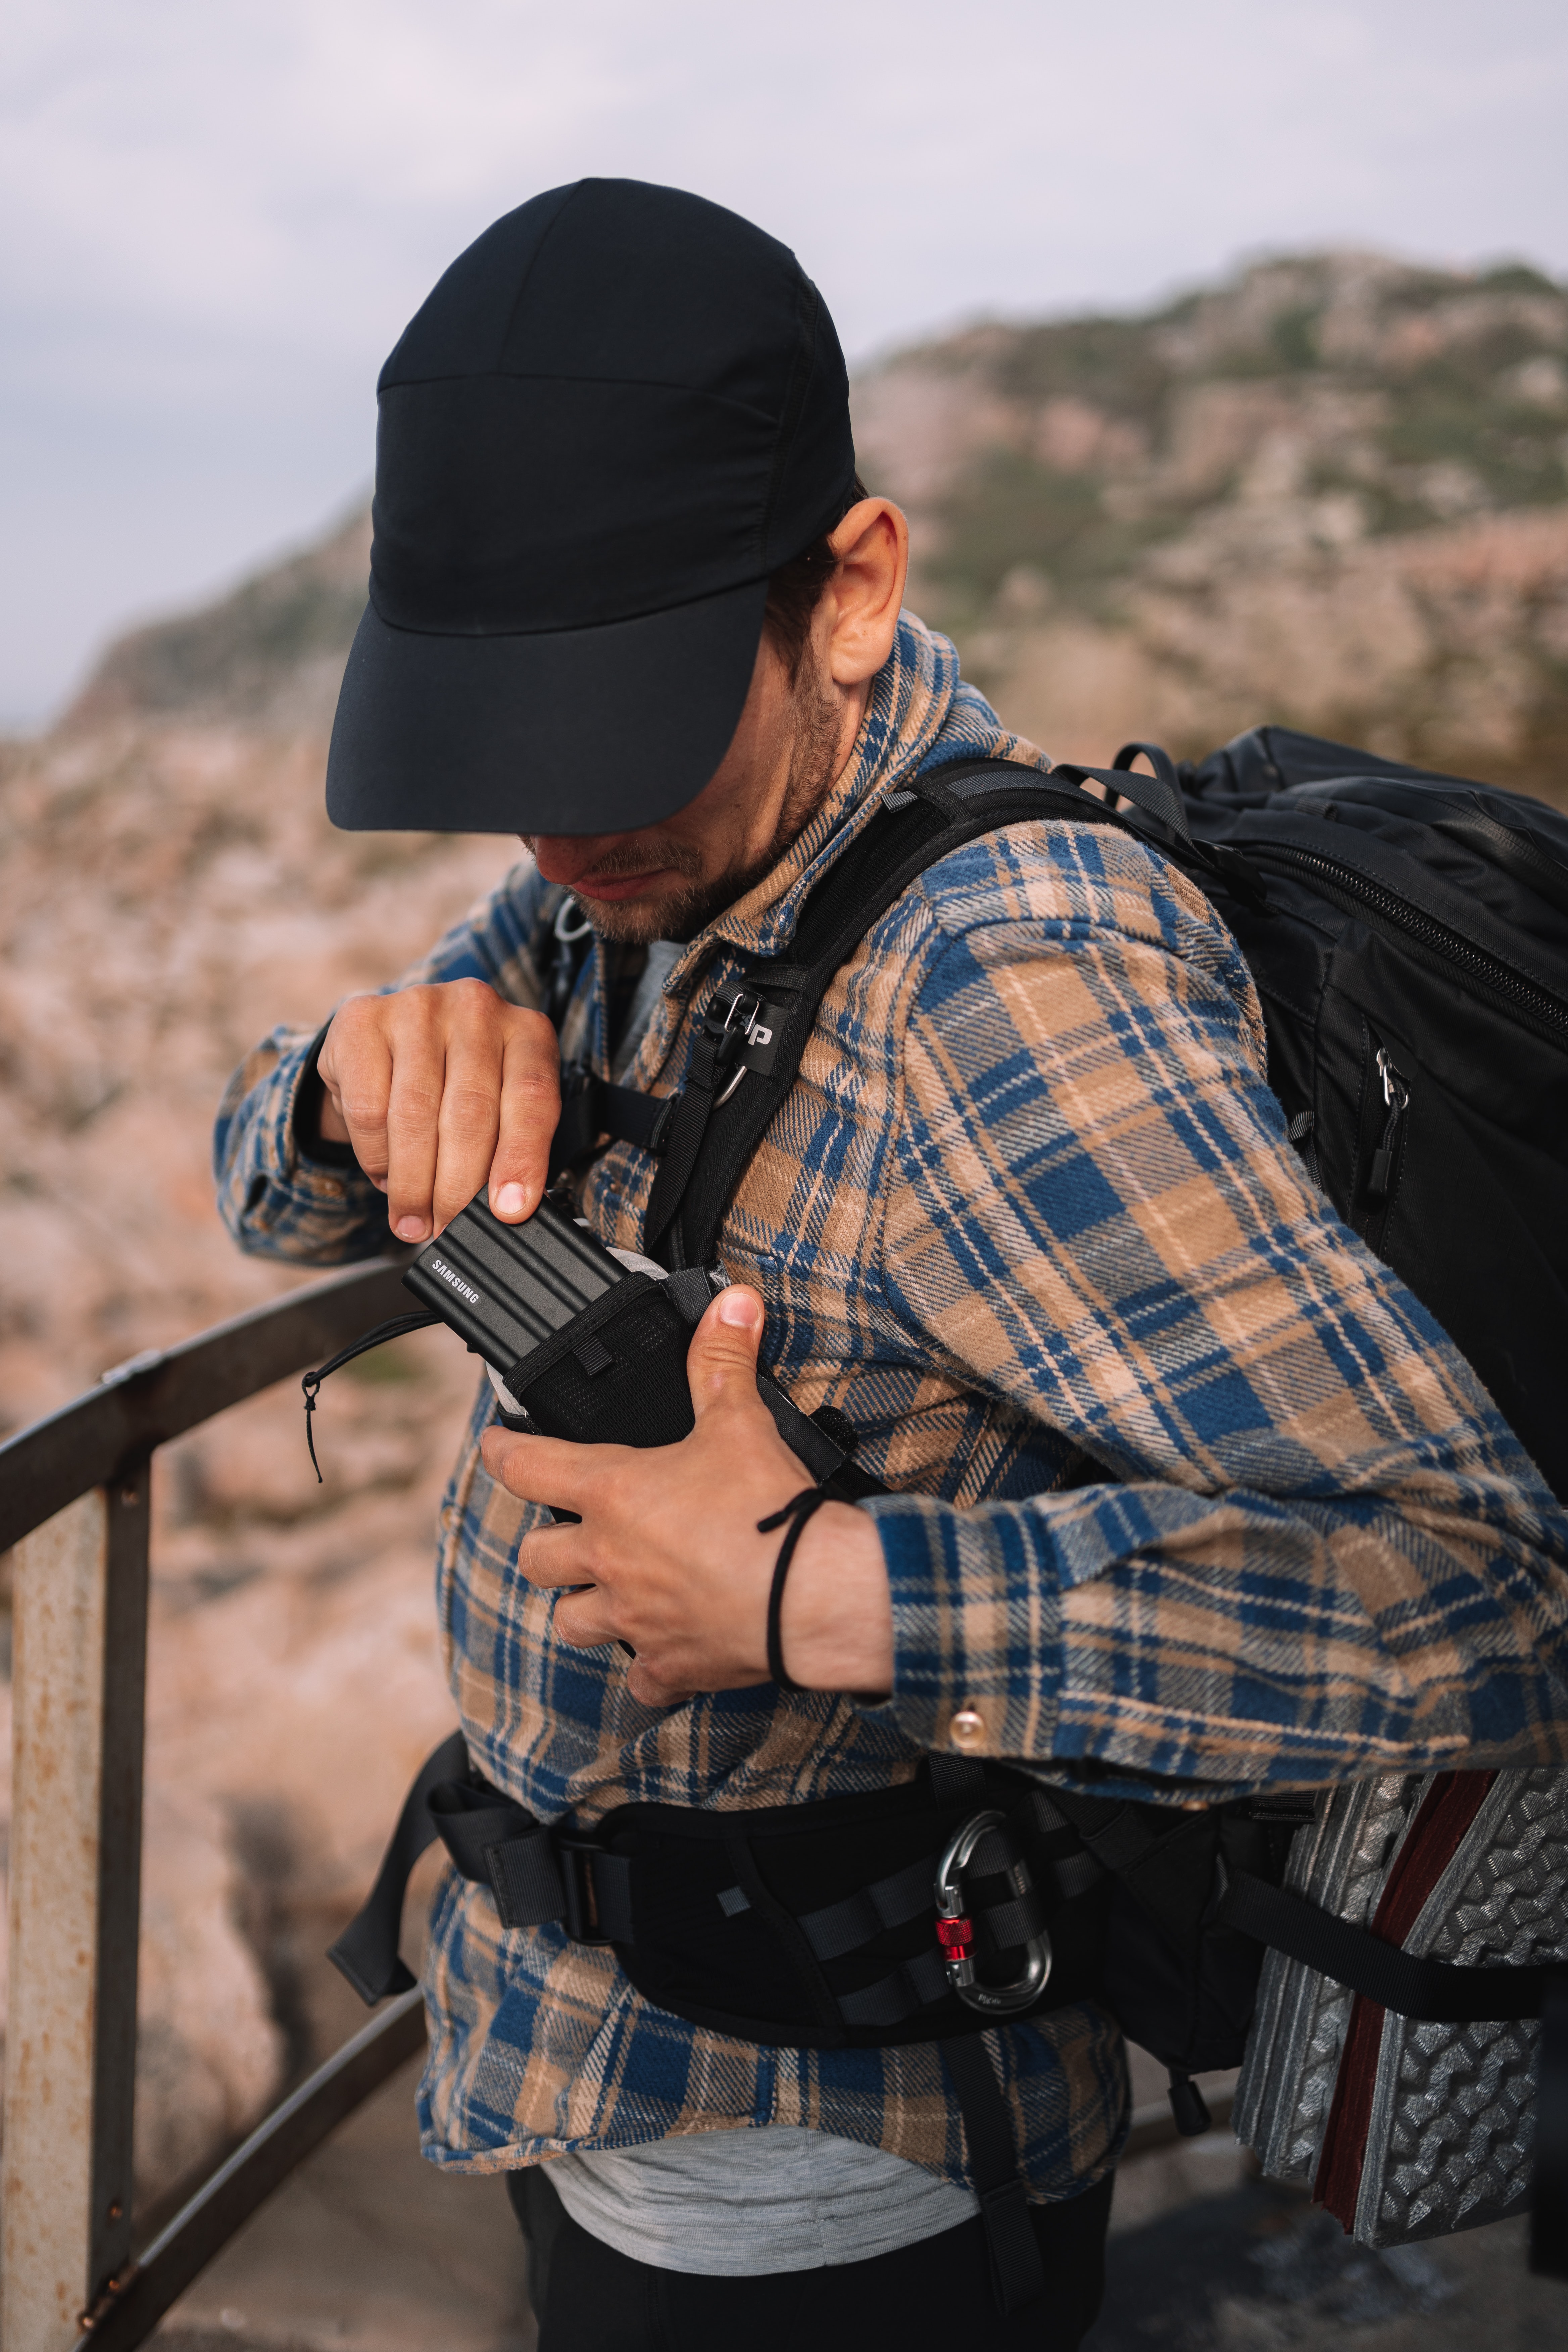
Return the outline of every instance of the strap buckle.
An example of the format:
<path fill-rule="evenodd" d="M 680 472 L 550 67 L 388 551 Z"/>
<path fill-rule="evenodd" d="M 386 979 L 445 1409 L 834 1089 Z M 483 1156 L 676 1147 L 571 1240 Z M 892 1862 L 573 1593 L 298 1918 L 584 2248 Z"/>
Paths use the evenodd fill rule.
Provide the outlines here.
<path fill-rule="evenodd" d="M 611 1938 L 603 1932 L 598 1916 L 593 1877 L 593 1859 L 605 1852 L 597 1839 L 563 1833 L 557 1829 L 552 1840 L 558 1861 L 564 1902 L 563 1924 L 572 1941 L 591 1944 L 607 1944 Z"/>
<path fill-rule="evenodd" d="M 1012 1982 L 996 1987 L 978 1979 L 973 1964 L 974 1927 L 965 1909 L 963 1876 L 980 1842 L 992 1832 L 1003 1837 L 1011 1855 L 1005 1871 L 1015 1899 L 1023 1904 L 1034 1895 L 1034 1882 L 1026 1862 L 1017 1851 L 1002 1811 L 986 1808 L 969 1816 L 950 1839 L 939 1864 L 934 1895 L 937 1916 L 937 1936 L 948 1984 L 964 2003 L 984 2015 L 1008 2015 L 1030 2006 L 1044 1988 L 1054 1962 L 1050 1937 L 1044 1930 L 1025 1939 L 1026 1967 Z"/>
<path fill-rule="evenodd" d="M 714 1108 L 721 1108 L 731 1098 L 746 1074 L 746 1065 L 737 1059 L 751 1041 L 763 1011 L 762 997 L 753 991 L 737 988 L 727 1003 L 722 1003 L 722 1020 L 717 1019 L 720 1004 L 704 1016 L 702 1025 L 715 1043 L 715 1071 L 723 1072 L 732 1061 L 737 1064 L 721 1092 L 716 1096 Z"/>
<path fill-rule="evenodd" d="M 743 1047 L 763 1010 L 763 999 L 755 991 L 737 986 L 727 1001 L 721 995 L 702 1018 L 702 1025 L 717 1045 L 717 1066 L 725 1067 Z"/>

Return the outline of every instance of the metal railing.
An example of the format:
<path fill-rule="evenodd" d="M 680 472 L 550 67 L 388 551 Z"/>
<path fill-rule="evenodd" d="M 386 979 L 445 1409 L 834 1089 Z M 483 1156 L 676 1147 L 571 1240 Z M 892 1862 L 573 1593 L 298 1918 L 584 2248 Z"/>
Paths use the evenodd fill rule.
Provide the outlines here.
<path fill-rule="evenodd" d="M 0 1445 L 0 1551 L 13 1545 L 13 1803 L 9 1870 L 9 1988 L 0 2189 L 0 2340 L 6 2352 L 123 2352 L 143 2342 L 179 2294 L 294 2167 L 424 2042 L 423 2009 L 416 1990 L 391 2004 L 276 2109 L 136 2258 L 132 2183 L 152 1456 L 158 1446 L 326 1356 L 406 1304 L 399 1257 L 346 1269 L 169 1349 L 132 1358 L 80 1399 Z"/>

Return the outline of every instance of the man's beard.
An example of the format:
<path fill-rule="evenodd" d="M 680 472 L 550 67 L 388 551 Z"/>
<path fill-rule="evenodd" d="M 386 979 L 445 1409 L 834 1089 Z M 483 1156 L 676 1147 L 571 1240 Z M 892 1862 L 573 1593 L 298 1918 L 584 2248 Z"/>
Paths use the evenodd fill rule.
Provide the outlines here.
<path fill-rule="evenodd" d="M 772 838 L 759 856 L 737 861 L 716 877 L 702 878 L 700 852 L 675 839 L 658 844 L 658 864 L 686 877 L 682 889 L 662 893 L 655 905 L 578 900 L 599 937 L 621 944 L 646 946 L 654 939 L 689 942 L 720 914 L 745 898 L 781 861 L 825 802 L 837 772 L 841 711 L 813 669 L 804 666 L 795 693 L 797 724 L 784 797 Z M 648 848 L 628 846 L 608 855 L 596 865 L 595 875 L 607 878 L 648 870 Z"/>

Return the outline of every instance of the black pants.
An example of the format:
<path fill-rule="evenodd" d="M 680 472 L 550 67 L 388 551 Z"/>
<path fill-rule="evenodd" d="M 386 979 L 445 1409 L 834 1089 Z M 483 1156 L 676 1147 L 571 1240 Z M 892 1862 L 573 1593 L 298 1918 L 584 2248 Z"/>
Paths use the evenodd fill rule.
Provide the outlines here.
<path fill-rule="evenodd" d="M 530 2294 L 540 2326 L 540 2352 L 809 2352 L 809 2347 L 833 2345 L 962 2347 L 963 2352 L 1074 2352 L 1100 2307 L 1111 2179 L 1069 2202 L 1030 2209 L 1047 2284 L 1045 2298 L 1005 2319 L 992 2297 L 983 2226 L 978 2218 L 899 2251 L 843 2265 L 739 2277 L 693 2275 L 648 2266 L 605 2244 L 572 2221 L 550 2184 L 547 2165 L 511 2173 L 507 2186 L 530 2250 Z"/>

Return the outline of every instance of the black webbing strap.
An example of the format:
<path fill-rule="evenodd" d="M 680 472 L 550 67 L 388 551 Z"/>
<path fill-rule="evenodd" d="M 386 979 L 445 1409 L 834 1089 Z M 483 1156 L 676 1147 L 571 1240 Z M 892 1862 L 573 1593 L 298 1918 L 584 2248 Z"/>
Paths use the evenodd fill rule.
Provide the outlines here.
<path fill-rule="evenodd" d="M 397 1953 L 403 1906 L 412 1867 L 438 1834 L 459 1874 L 490 1888 L 502 1927 L 514 1929 L 560 1921 L 574 1940 L 632 1942 L 630 1862 L 584 1839 L 546 1825 L 473 1771 L 461 1731 L 455 1733 L 428 1757 L 408 1793 L 369 1898 L 327 1955 L 368 2005 L 411 1988 L 416 1980 Z"/>
<path fill-rule="evenodd" d="M 679 1208 L 719 1095 L 745 1042 L 744 1014 L 747 1004 L 756 1001 L 752 991 L 719 991 L 705 1012 L 696 1016 L 693 1050 L 685 1084 L 677 1098 L 664 1141 L 664 1150 L 645 1213 L 643 1248 L 650 1256 L 661 1258 L 663 1240 Z"/>
<path fill-rule="evenodd" d="M 837 1959 L 874 1940 L 880 1932 L 901 1926 L 931 1908 L 937 1855 L 932 1854 L 840 1900 L 800 1916 L 798 1924 L 818 1960 Z"/>
<path fill-rule="evenodd" d="M 710 1259 L 730 1200 L 763 1136 L 793 1085 L 821 997 L 875 922 L 926 869 L 964 844 L 1009 824 L 1051 816 L 1131 829 L 1106 803 L 1046 772 L 1003 761 L 960 761 L 912 779 L 881 808 L 815 888 L 801 913 L 786 961 L 756 962 L 719 993 L 732 1003 L 738 993 L 784 1008 L 766 1073 L 748 1066 L 732 1099 L 721 1106 L 698 1067 L 706 1040 L 700 1034 L 691 1065 L 700 1098 L 676 1118 L 650 1196 L 643 1247 L 668 1261 L 698 1265 Z M 744 1042 L 731 1023 L 728 1047 L 733 1063 L 744 1063 Z"/>
<path fill-rule="evenodd" d="M 656 1097 L 602 1079 L 584 1063 L 565 1064 L 561 1074 L 563 1108 L 551 1143 L 549 1180 L 592 1159 L 604 1137 L 611 1142 L 625 1141 L 655 1154 L 662 1152 L 679 1097 Z"/>
<path fill-rule="evenodd" d="M 458 1870 L 465 1878 L 491 1885 L 502 1926 L 511 1929 L 563 1917 L 566 1907 L 564 1885 L 549 1831 L 521 1805 L 491 1787 L 467 1781 L 450 1781 L 433 1790 L 428 1801 L 432 1821 Z"/>
<path fill-rule="evenodd" d="M 1550 1966 L 1469 1967 L 1409 1955 L 1368 1930 L 1339 1918 L 1302 1897 L 1242 1872 L 1233 1872 L 1215 1915 L 1215 1924 L 1239 1931 L 1401 2016 L 1423 2021 L 1447 2023 L 1527 2020 L 1541 2016 L 1548 1988 L 1561 1973 Z"/>
<path fill-rule="evenodd" d="M 940 1853 L 934 1850 L 900 1870 L 835 1902 L 798 1916 L 796 1923 L 818 1961 L 841 1959 L 872 1943 L 880 1935 L 931 1912 Z M 950 1990 L 939 1946 L 901 1960 L 889 1973 L 868 1986 L 834 1995 L 845 2023 L 854 2026 L 891 2026 L 947 1998 Z M 1011 1893 L 989 1905 L 972 1897 L 969 1907 L 984 1950 L 1013 1951 L 1047 1929 L 1045 1912 L 1037 1893 L 1021 1899 Z M 1005 1874 L 1017 1856 L 1014 1841 L 1005 1831 L 990 1831 L 976 1843 L 967 1867 L 978 1879 Z"/>
<path fill-rule="evenodd" d="M 1537 2070 L 1530 2267 L 1539 2274 L 1568 2282 L 1568 1974 L 1559 1970 L 1552 1975 L 1542 2005 L 1542 2024 Z"/>
<path fill-rule="evenodd" d="M 933 1947 L 900 1962 L 893 1970 L 869 1986 L 833 1996 L 845 2025 L 858 2028 L 890 2028 L 942 2000 L 950 1991 L 939 1949 Z"/>
<path fill-rule="evenodd" d="M 327 1954 L 366 2004 L 411 1989 L 416 1980 L 398 1955 L 404 1898 L 412 1868 L 437 1834 L 427 1804 L 435 1787 L 468 1774 L 469 1765 L 466 1743 L 459 1730 L 439 1746 L 426 1760 L 409 1790 L 371 1894 L 358 1914 Z"/>
<path fill-rule="evenodd" d="M 1050 771 L 1058 779 L 1094 780 L 1107 788 L 1113 801 L 1122 799 L 1155 819 L 1171 836 L 1171 846 L 1184 866 L 1199 867 L 1261 912 L 1268 904 L 1264 879 L 1244 855 L 1228 845 L 1194 837 L 1188 824 L 1178 771 L 1167 753 L 1159 746 L 1135 741 L 1121 748 L 1110 769 L 1063 763 Z M 1148 758 L 1154 772 L 1150 776 L 1132 770 L 1131 761 L 1141 754 Z"/>
<path fill-rule="evenodd" d="M 1127 1875 L 1159 1851 L 1163 1842 L 1148 1825 L 1142 1806 L 1085 1797 L 1076 1792 L 1052 1790 L 1050 1801 L 1055 1811 L 1065 1817 L 1101 1869 L 1118 1875 Z"/>
<path fill-rule="evenodd" d="M 980 2203 L 991 2267 L 993 2289 L 999 2310 L 1006 2316 L 1044 2294 L 1045 2282 L 1015 2142 L 1010 2114 L 984 2040 L 979 2034 L 944 2041 L 940 2046 L 942 2060 L 963 2116 L 972 2176 Z"/>

